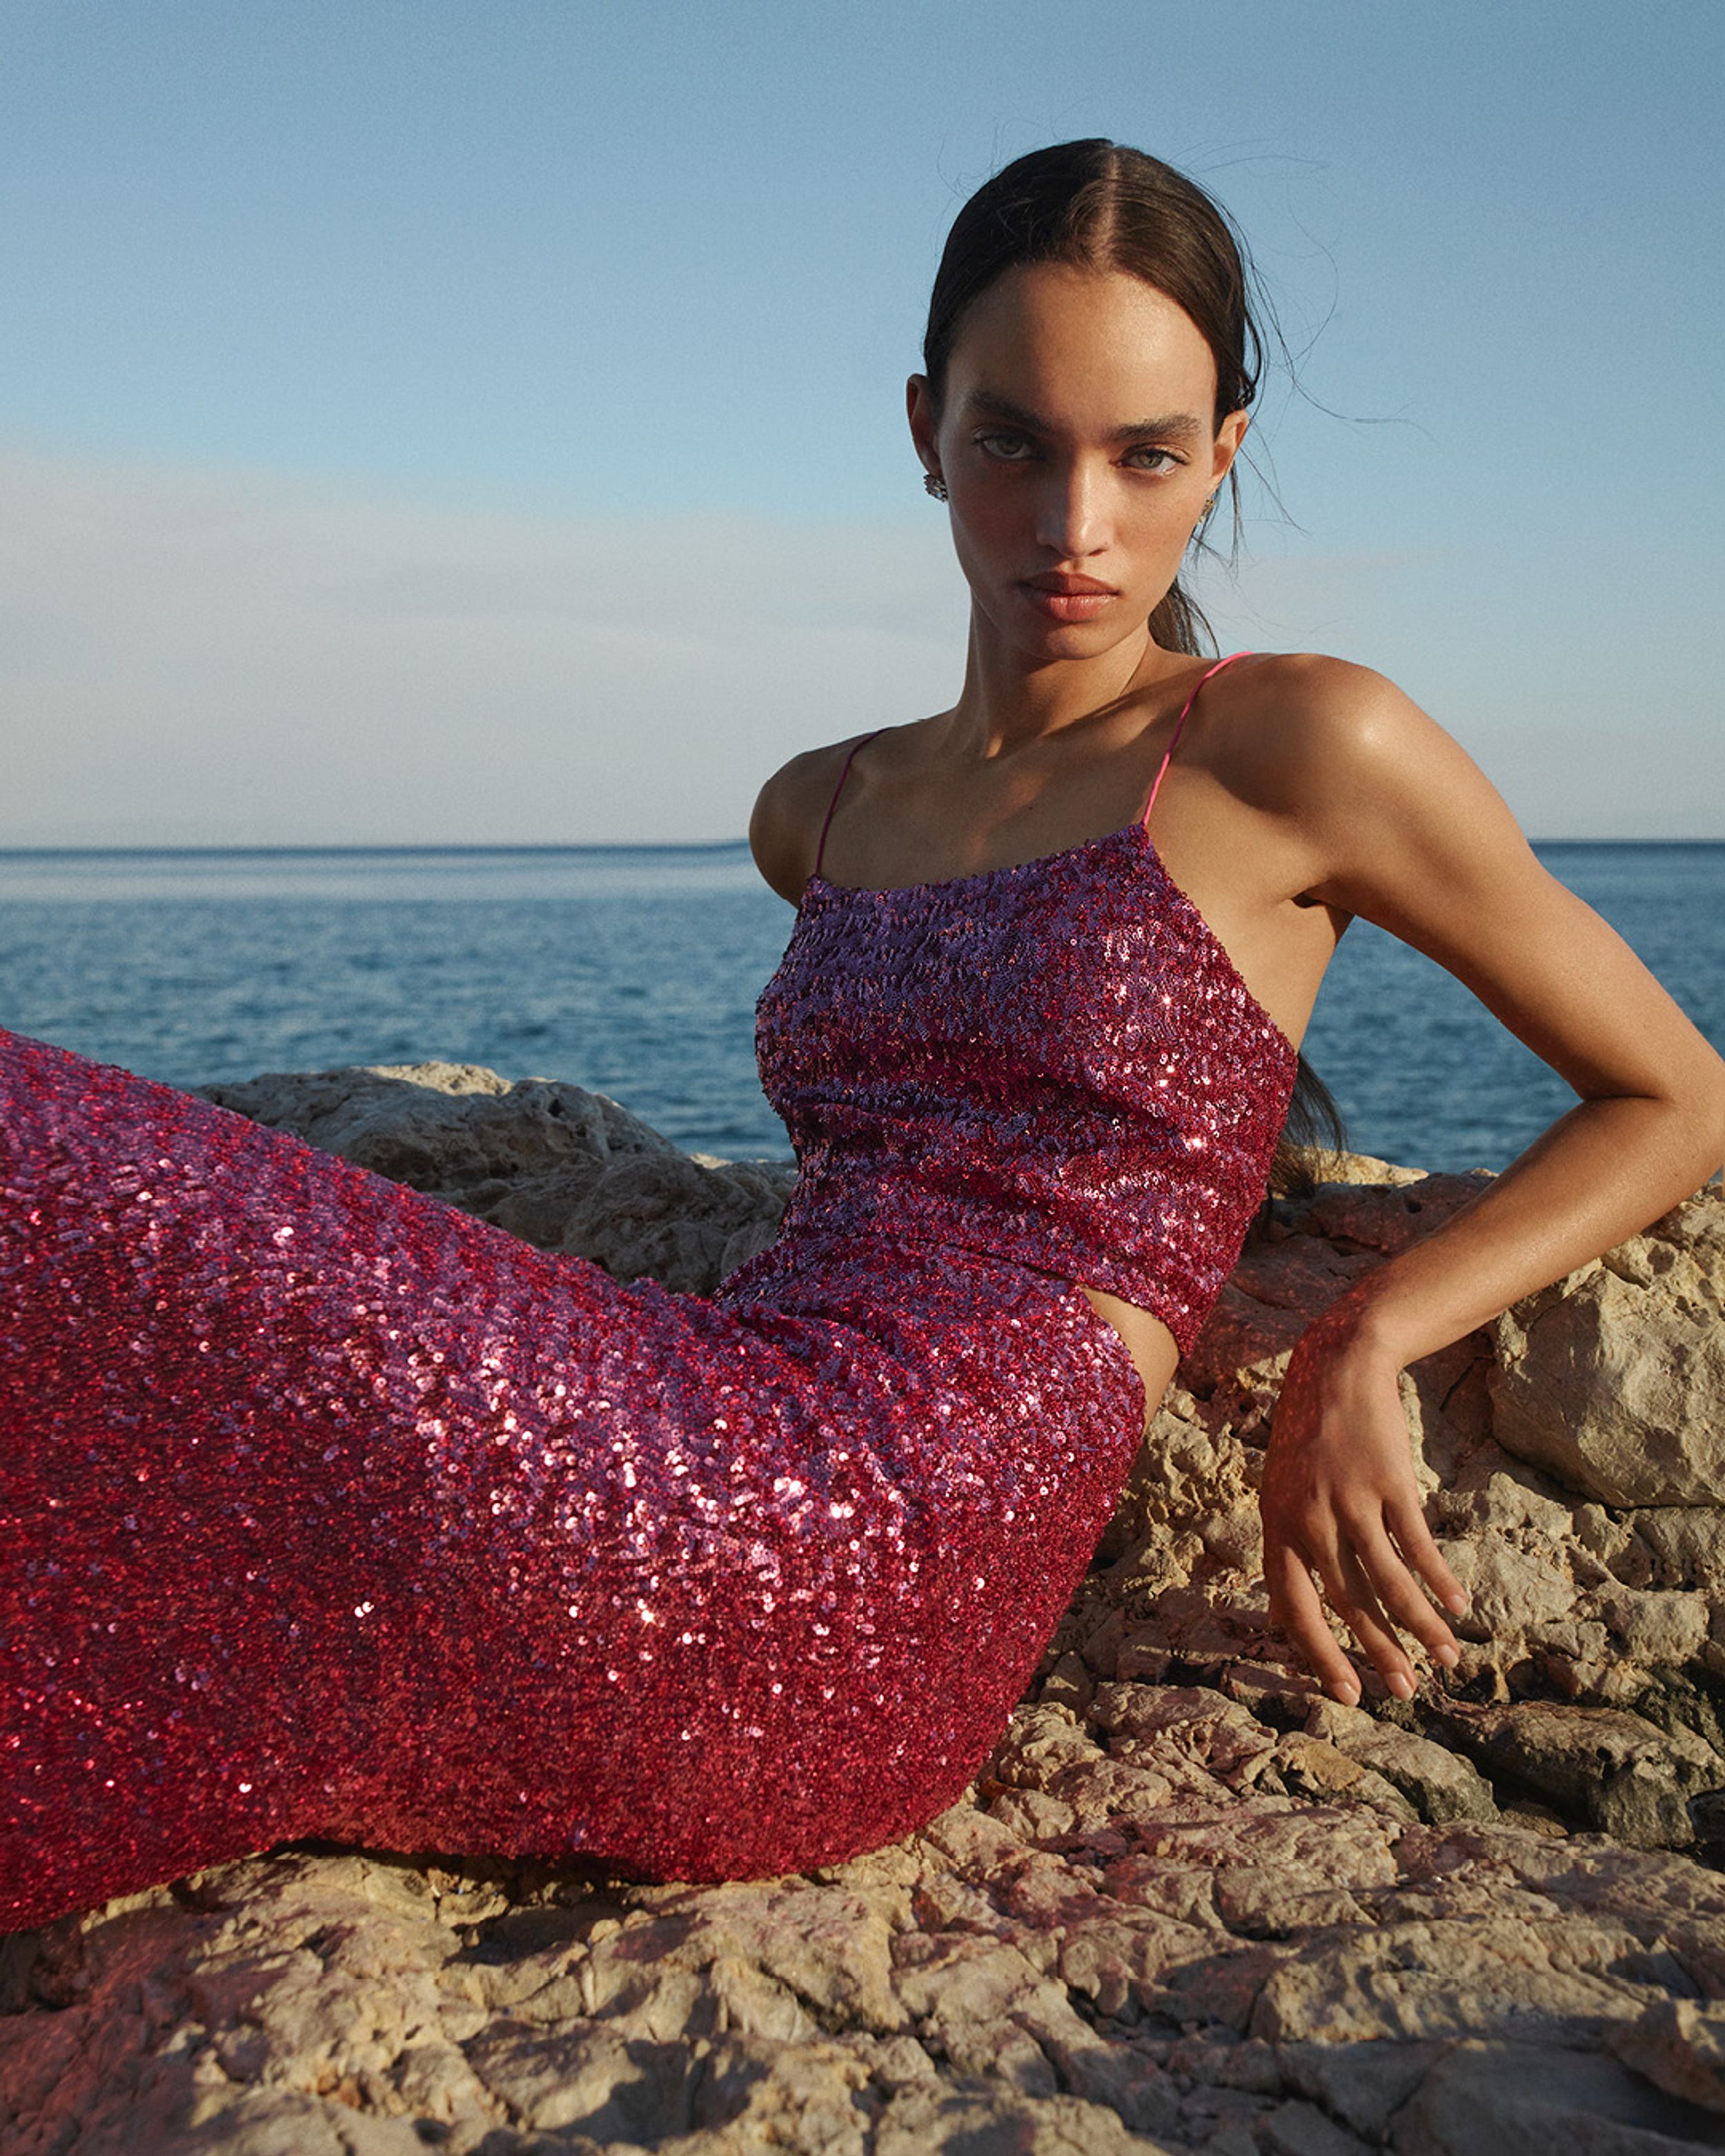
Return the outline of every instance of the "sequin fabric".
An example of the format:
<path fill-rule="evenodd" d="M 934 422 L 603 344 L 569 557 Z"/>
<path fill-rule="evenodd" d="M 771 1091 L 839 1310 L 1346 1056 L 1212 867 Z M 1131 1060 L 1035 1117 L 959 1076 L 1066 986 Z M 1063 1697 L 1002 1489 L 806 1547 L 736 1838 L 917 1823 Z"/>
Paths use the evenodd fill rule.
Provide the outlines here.
<path fill-rule="evenodd" d="M 1166 869 L 1142 824 L 1025 865 L 880 892 L 810 880 L 790 953 L 760 1002 L 759 1058 L 764 1089 L 789 1127 L 803 1168 L 787 1224 L 794 1232 L 860 1208 L 883 1230 L 998 1255 L 1111 1292 L 1160 1317 L 1187 1353 L 1244 1244 L 1291 1099 L 1298 1052 L 1253 997 L 1222 945 Z"/>
<path fill-rule="evenodd" d="M 1294 1059 L 1147 847 L 1121 834 L 1021 869 L 881 894 L 812 882 L 759 1016 L 762 1075 L 790 1125 L 805 1172 L 781 1239 L 706 1298 L 614 1280 L 193 1096 L 0 1029 L 0 1928 L 30 1925 L 279 1841 L 314 1836 L 402 1851 L 594 1860 L 650 1878 L 749 1877 L 837 1861 L 913 1830 L 958 1796 L 997 1739 L 1105 1524 L 1139 1441 L 1143 1389 L 1122 1342 L 1072 1282 L 1089 1279 L 1160 1312 L 1186 1344 L 1237 1251 L 1285 1109 Z"/>

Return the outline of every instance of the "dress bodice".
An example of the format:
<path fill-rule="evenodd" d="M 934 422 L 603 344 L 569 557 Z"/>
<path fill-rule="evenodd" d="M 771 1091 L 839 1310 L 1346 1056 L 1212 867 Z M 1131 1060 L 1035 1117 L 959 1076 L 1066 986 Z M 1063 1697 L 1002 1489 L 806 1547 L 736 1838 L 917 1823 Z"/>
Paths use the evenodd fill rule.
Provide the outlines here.
<path fill-rule="evenodd" d="M 801 1169 L 783 1235 L 876 1233 L 979 1250 L 1114 1295 L 1160 1317 L 1187 1353 L 1235 1261 L 1263 1192 L 1297 1072 L 1296 1049 L 1257 1002 L 1197 908 L 1170 877 L 1142 823 L 1025 864 L 881 891 L 809 878 L 783 962 L 758 1000 L 757 1046 L 763 1089 L 788 1127 Z"/>

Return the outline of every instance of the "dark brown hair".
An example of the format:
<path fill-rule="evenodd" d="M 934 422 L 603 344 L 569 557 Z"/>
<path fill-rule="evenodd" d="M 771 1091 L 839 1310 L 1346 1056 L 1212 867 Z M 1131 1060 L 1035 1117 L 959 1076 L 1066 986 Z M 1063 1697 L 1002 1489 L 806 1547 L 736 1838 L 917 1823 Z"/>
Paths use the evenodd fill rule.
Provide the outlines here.
<path fill-rule="evenodd" d="M 1103 138 L 1090 138 L 1034 151 L 1003 167 L 965 203 L 951 228 L 933 285 L 923 346 L 924 369 L 937 413 L 942 403 L 949 357 L 964 314 L 973 301 L 1009 270 L 1038 262 L 1127 272 L 1166 294 L 1184 310 L 1209 344 L 1218 376 L 1214 426 L 1233 412 L 1249 409 L 1257 393 L 1265 347 L 1249 254 L 1226 212 L 1191 179 L 1152 156 Z M 1346 1150 L 1343 1119 L 1327 1088 L 1301 1054 L 1290 1112 L 1268 1178 L 1271 1194 L 1303 1197 L 1312 1188 L 1312 1153 Z M 1178 578 L 1149 617 L 1150 635 L 1163 649 L 1198 656 L 1214 652 L 1209 626 Z M 1235 535 L 1240 528 L 1239 480 L 1232 469 L 1227 482 Z"/>

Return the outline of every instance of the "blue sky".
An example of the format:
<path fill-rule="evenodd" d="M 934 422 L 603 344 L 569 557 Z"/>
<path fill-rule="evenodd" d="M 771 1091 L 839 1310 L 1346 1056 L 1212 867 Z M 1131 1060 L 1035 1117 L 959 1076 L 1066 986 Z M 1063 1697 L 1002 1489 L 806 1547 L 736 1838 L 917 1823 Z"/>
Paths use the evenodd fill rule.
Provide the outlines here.
<path fill-rule="evenodd" d="M 583 840 L 734 837 L 761 777 L 793 749 L 948 702 L 960 677 L 964 593 L 903 431 L 901 398 L 940 243 L 957 204 L 999 162 L 1041 141 L 1107 133 L 1179 163 L 1220 196 L 1250 237 L 1300 377 L 1271 379 L 1256 429 L 1285 509 L 1249 485 L 1246 560 L 1208 590 L 1225 647 L 1332 649 L 1388 671 L 1464 742 L 1535 836 L 1725 836 L 1725 760 L 1713 645 L 1722 558 L 1718 122 L 1725 13 L 1714 0 L 1605 7 L 1593 0 L 1237 0 L 1237 3 L 608 6 L 440 0 L 0 0 L 0 683 L 9 749 L 0 844 Z"/>

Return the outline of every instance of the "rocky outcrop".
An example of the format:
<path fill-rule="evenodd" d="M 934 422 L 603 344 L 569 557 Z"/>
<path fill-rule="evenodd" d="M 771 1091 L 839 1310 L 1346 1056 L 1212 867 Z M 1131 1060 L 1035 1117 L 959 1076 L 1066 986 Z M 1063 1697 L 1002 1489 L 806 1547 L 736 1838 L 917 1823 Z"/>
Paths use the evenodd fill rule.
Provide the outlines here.
<path fill-rule="evenodd" d="M 711 1292 L 723 1276 L 773 1240 L 795 1176 L 789 1161 L 733 1162 L 686 1153 L 613 1100 L 573 1086 L 536 1078 L 511 1083 L 480 1065 L 436 1063 L 412 1066 L 372 1066 L 312 1074 L 275 1074 L 203 1089 L 205 1097 L 491 1222 L 542 1248 L 588 1257 L 624 1281 L 649 1274 L 681 1291 Z"/>
<path fill-rule="evenodd" d="M 1308 1204 L 1285 1206 L 1245 1260 L 1165 1405 L 1092 1568 L 1001 1745 L 967 1799 L 907 1843 L 814 1876 L 718 1887 L 628 1887 L 591 1873 L 300 1845 L 258 1856 L 0 1943 L 0 2147 L 10 2156 L 141 2150 L 371 2156 L 438 2147 L 463 2156 L 744 2156 L 773 2149 L 860 2156 L 1204 2150 L 1215 2156 L 1649 2155 L 1725 2143 L 1725 1755 L 1722 1515 L 1715 1507 L 1725 1199 L 1708 1195 L 1405 1375 L 1403 1393 L 1433 1521 L 1475 1596 L 1462 1665 L 1403 1706 L 1370 1686 L 1361 1709 L 1322 1699 L 1266 1626 L 1254 1496 L 1281 1364 L 1305 1321 L 1348 1279 L 1440 1223 L 1481 1186 L 1348 1157 Z M 259 1080 L 213 1096 L 555 1247 L 706 1288 L 772 1233 L 790 1179 L 784 1165 L 691 1162 L 620 1108 L 576 1089 L 448 1065 Z"/>
<path fill-rule="evenodd" d="M 1686 1219 L 1682 1235 L 1644 1235 L 1508 1313 L 1497 1327 L 1496 1364 L 1491 1374 L 1494 1432 L 1507 1449 L 1604 1505 L 1639 1509 L 1712 1507 L 1725 1492 L 1725 1332 L 1720 1326 L 1719 1283 L 1725 1276 L 1725 1207 L 1715 1204 Z"/>
<path fill-rule="evenodd" d="M 1431 1522 L 1472 1602 L 1455 1673 L 1432 1672 L 1413 1704 L 1368 1697 L 1373 1731 L 1343 1748 L 1382 1744 L 1393 1727 L 1472 1763 L 1512 1811 L 1536 1817 L 1543 1808 L 1644 1847 L 1711 1846 L 1725 1838 L 1725 1508 L 1712 1463 L 1725 1438 L 1725 1366 L 1713 1368 L 1725 1336 L 1725 1199 L 1711 1191 L 1685 1203 L 1641 1235 L 1403 1374 L 1402 1392 Z M 1350 1279 L 1445 1219 L 1481 1187 L 1475 1177 L 1425 1176 L 1350 1158 L 1308 1204 L 1281 1208 L 1266 1239 L 1250 1249 L 1164 1405 L 1059 1644 L 1090 1664 L 1113 1655 L 1118 1674 L 1232 1684 L 1245 1665 L 1274 1666 L 1281 1652 L 1266 1624 L 1255 1493 L 1281 1368 L 1299 1329 Z M 1608 1462 L 1614 1490 L 1645 1489 L 1648 1504 L 1600 1502 Z"/>
<path fill-rule="evenodd" d="M 1545 2155 L 1562 2144 L 1637 2155 L 1725 2142 L 1725 1882 L 1684 1858 L 1495 1823 L 1414 1824 L 1369 1774 L 1349 1785 L 1327 1739 L 1280 1737 L 1219 1692 L 1114 1686 L 1099 1724 L 1047 1704 L 1024 1709 L 973 1798 L 900 1847 L 814 1876 L 716 1888 L 624 1888 L 529 1871 L 300 1850 L 242 1862 L 13 1944 L 11 1983 L 36 2002 L 0 2024 L 0 2115 L 8 2154 L 221 2149 L 239 2156 L 398 2156 L 427 2147 L 489 2156 L 649 2148 L 674 2156 L 790 2150 L 857 2156 L 1204 2149 L 1224 2156 L 1397 2149 L 1404 2156 Z"/>

